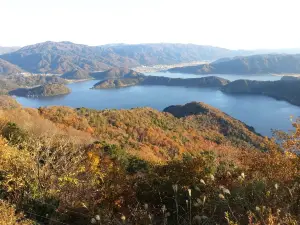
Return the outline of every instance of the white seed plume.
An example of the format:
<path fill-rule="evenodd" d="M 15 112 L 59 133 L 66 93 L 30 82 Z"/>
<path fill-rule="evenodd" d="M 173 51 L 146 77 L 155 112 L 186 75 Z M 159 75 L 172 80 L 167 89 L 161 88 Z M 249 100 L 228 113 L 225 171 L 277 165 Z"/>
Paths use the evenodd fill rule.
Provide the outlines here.
<path fill-rule="evenodd" d="M 167 206 L 163 205 L 161 210 L 162 210 L 163 213 L 166 212 L 166 207 Z"/>
<path fill-rule="evenodd" d="M 219 198 L 221 199 L 225 199 L 225 196 L 223 194 L 219 194 Z"/>
<path fill-rule="evenodd" d="M 225 187 L 222 185 L 220 185 L 219 188 L 221 190 L 223 190 Z"/>
<path fill-rule="evenodd" d="M 147 210 L 148 210 L 148 204 L 146 202 L 144 205 L 144 209 Z"/>
<path fill-rule="evenodd" d="M 172 185 L 172 187 L 175 193 L 177 193 L 178 189 L 178 185 L 177 184 L 173 184 L 175 185 Z"/>
<path fill-rule="evenodd" d="M 231 194 L 229 190 L 229 189 L 224 188 L 223 191 L 224 194 L 228 194 L 229 196 Z"/>
<path fill-rule="evenodd" d="M 188 193 L 191 198 L 191 194 L 192 190 L 190 189 L 188 189 Z"/>
<path fill-rule="evenodd" d="M 123 221 L 127 220 L 126 219 L 126 218 L 123 214 L 121 217 L 122 222 Z"/>
<path fill-rule="evenodd" d="M 101 220 L 100 215 L 96 215 L 95 218 L 98 222 L 99 221 Z"/>

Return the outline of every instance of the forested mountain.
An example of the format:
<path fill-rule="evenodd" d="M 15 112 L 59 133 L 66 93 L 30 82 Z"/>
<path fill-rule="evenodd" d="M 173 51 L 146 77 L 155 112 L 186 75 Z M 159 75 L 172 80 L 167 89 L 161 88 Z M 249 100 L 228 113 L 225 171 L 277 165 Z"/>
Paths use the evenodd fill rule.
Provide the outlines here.
<path fill-rule="evenodd" d="M 229 80 L 224 79 L 219 77 L 212 76 L 197 78 L 189 78 L 185 79 L 179 78 L 174 78 L 154 76 L 149 76 L 140 75 L 136 76 L 130 76 L 120 79 L 107 79 L 99 82 L 94 85 L 94 89 L 102 89 L 119 88 L 138 85 L 154 85 L 171 86 L 194 87 L 202 88 L 205 87 L 211 87 L 216 88 L 221 87 L 229 83 Z"/>
<path fill-rule="evenodd" d="M 11 63 L 0 58 L 0 77 L 5 75 L 16 74 L 22 72 L 22 68 L 21 70 L 18 66 L 11 64 Z"/>
<path fill-rule="evenodd" d="M 20 88 L 9 92 L 10 95 L 14 95 L 24 97 L 48 97 L 52 96 L 65 95 L 70 93 L 72 91 L 68 87 L 63 84 L 55 83 L 51 84 L 47 84 L 32 88 Z"/>
<path fill-rule="evenodd" d="M 240 56 L 232 58 L 228 58 L 220 59 L 212 63 L 196 66 L 191 66 L 179 68 L 175 68 L 168 70 L 171 72 L 192 73 L 195 74 L 265 74 L 270 73 L 279 74 L 286 73 L 284 74 L 300 73 L 300 54 L 295 55 L 279 54 L 268 54 L 266 55 Z"/>
<path fill-rule="evenodd" d="M 276 81 L 263 81 L 241 80 L 237 80 L 230 83 L 223 87 L 222 86 L 222 90 L 226 93 L 235 94 L 255 94 L 266 95 L 280 100 L 284 100 L 289 102 L 292 104 L 300 106 L 300 80 L 296 78 L 283 78 L 282 80 Z"/>
<path fill-rule="evenodd" d="M 80 69 L 75 69 L 71 71 L 64 73 L 61 77 L 65 79 L 74 80 L 78 80 L 91 79 L 90 73 L 88 71 L 78 68 Z"/>
<path fill-rule="evenodd" d="M 0 209 L 1 215 L 0 222 L 4 224 L 67 224 L 79 225 L 86 224 L 151 224 L 155 225 L 168 224 L 229 224 L 248 224 L 250 219 L 252 224 L 284 224 L 293 225 L 300 221 L 298 200 L 300 191 L 299 181 L 300 161 L 292 151 L 299 148 L 299 124 L 295 123 L 296 131 L 291 134 L 279 134 L 280 147 L 275 141 L 256 134 L 252 128 L 212 107 L 202 103 L 190 103 L 184 106 L 172 106 L 162 112 L 149 108 L 139 108 L 128 110 L 95 110 L 83 108 L 74 109 L 67 107 L 23 108 L 13 99 L 6 96 L 0 96 L 0 171 L 1 177 L 0 188 L 1 192 Z"/>
<path fill-rule="evenodd" d="M 160 43 L 156 44 L 143 44 L 129 45 L 125 44 L 115 45 L 111 45 L 105 48 L 113 50 L 116 54 L 133 59 L 141 65 L 173 64 L 185 62 L 199 61 L 206 60 L 213 60 L 224 57 L 231 57 L 239 55 L 246 55 L 251 54 L 251 51 L 247 51 L 239 50 L 239 51 L 216 47 L 211 46 L 188 44 L 179 44 Z"/>
<path fill-rule="evenodd" d="M 46 42 L 24 47 L 17 51 L 0 56 L 2 58 L 18 66 L 27 71 L 37 73 L 56 73 L 60 74 L 78 69 L 82 69 L 90 71 L 102 71 L 112 67 L 134 67 L 142 65 L 171 64 L 186 62 L 206 60 L 214 60 L 223 57 L 231 57 L 244 54 L 249 54 L 249 52 L 243 51 L 235 51 L 216 47 L 187 44 L 150 44 L 128 45 L 115 45 L 91 46 L 76 44 L 69 42 Z"/>

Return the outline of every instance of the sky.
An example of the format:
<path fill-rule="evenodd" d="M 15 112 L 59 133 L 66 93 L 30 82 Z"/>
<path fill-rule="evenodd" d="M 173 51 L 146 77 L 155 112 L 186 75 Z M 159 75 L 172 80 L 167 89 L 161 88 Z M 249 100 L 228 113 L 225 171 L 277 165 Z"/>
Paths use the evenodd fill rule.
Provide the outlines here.
<path fill-rule="evenodd" d="M 99 45 L 111 43 L 126 43 L 130 44 L 147 43 L 188 43 L 217 46 L 232 49 L 259 49 L 300 48 L 299 12 L 300 0 L 0 0 L 0 46 L 23 46 L 46 41 L 69 41 L 89 45 Z"/>

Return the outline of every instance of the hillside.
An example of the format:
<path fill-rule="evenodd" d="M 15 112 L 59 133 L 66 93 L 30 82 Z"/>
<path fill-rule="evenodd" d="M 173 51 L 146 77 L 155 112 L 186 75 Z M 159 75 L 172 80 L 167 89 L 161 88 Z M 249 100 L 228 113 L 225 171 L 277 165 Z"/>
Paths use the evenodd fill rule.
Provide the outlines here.
<path fill-rule="evenodd" d="M 106 62 L 111 60 L 111 58 L 104 59 L 104 58 L 96 54 L 96 49 L 88 46 L 83 45 L 79 45 L 68 42 L 61 42 L 57 43 L 53 42 L 45 42 L 41 43 L 24 47 L 17 51 L 9 54 L 1 55 L 0 58 L 4 59 L 10 62 L 19 66 L 25 70 L 30 72 L 39 73 L 51 73 L 60 74 L 81 68 L 87 70 L 96 71 L 106 69 L 108 69 Z"/>
<path fill-rule="evenodd" d="M 132 86 L 141 85 L 145 78 L 143 77 L 136 77 L 138 78 L 133 78 L 115 79 L 109 79 L 97 82 L 93 87 L 93 89 L 105 89 L 122 88 Z"/>
<path fill-rule="evenodd" d="M 241 56 L 231 58 L 233 59 L 226 58 L 218 60 L 210 64 L 206 64 L 197 66 L 184 67 L 180 68 L 175 68 L 168 70 L 171 72 L 189 73 L 198 74 L 265 74 L 269 73 L 278 74 L 287 74 L 300 73 L 300 55 L 272 54 L 267 55 Z"/>
<path fill-rule="evenodd" d="M 53 76 L 35 75 L 30 76 L 14 75 L 10 75 L 12 76 L 8 76 L 4 78 L 12 83 L 13 83 L 22 87 L 30 87 L 48 84 L 52 84 L 56 83 L 63 84 L 67 84 L 67 80 L 64 79 L 58 76 Z"/>
<path fill-rule="evenodd" d="M 10 95 L 13 95 L 25 97 L 46 97 L 62 95 L 69 94 L 71 91 L 68 87 L 63 84 L 54 83 L 52 84 L 47 84 L 40 86 L 32 88 L 19 88 L 9 92 Z"/>
<path fill-rule="evenodd" d="M 124 44 L 116 45 L 112 45 L 105 47 L 112 49 L 112 51 L 121 56 L 130 58 L 136 61 L 141 65 L 147 65 L 170 64 L 175 64 L 185 62 L 189 62 L 207 60 L 213 60 L 224 57 L 231 57 L 239 55 L 247 55 L 252 53 L 249 51 L 237 51 L 221 48 L 209 46 L 196 45 L 192 44 L 178 44 L 161 43 L 157 44 L 144 44 L 128 45 Z"/>
<path fill-rule="evenodd" d="M 0 79 L 0 95 L 7 94 L 8 94 L 8 92 L 17 88 L 20 88 L 18 87 L 20 86 L 15 83 L 5 79 Z"/>
<path fill-rule="evenodd" d="M 98 72 L 92 73 L 89 75 L 96 79 L 108 79 L 115 78 L 119 79 L 122 78 L 126 78 L 140 76 L 144 75 L 144 74 L 134 71 L 130 69 L 126 68 L 122 67 L 124 68 L 112 68 L 108 70 L 103 72 Z"/>
<path fill-rule="evenodd" d="M 256 134 L 254 128 L 247 125 L 242 122 L 237 120 L 215 108 L 208 105 L 204 103 L 192 102 L 185 105 L 180 105 L 170 106 L 164 109 L 164 112 L 167 112 L 178 118 L 183 118 L 183 120 L 188 120 L 195 128 L 199 130 L 215 132 L 216 131 L 222 134 L 221 138 L 220 136 L 214 136 L 215 140 L 219 140 L 221 142 L 226 140 L 224 139 L 230 140 L 234 143 L 237 137 L 241 140 L 243 140 L 248 143 L 257 147 L 260 145 L 261 138 Z"/>
<path fill-rule="evenodd" d="M 94 47 L 66 42 L 46 42 L 24 47 L 15 52 L 2 55 L 0 57 L 1 58 L 17 65 L 27 71 L 37 73 L 50 73 L 61 74 L 82 68 L 81 69 L 94 72 L 106 70 L 112 67 L 128 67 L 130 68 L 142 65 L 171 64 L 203 60 L 212 60 L 223 57 L 232 57 L 238 55 L 250 53 L 242 51 L 234 51 L 215 47 L 194 45 L 174 44 L 151 44 L 129 45 L 107 45 Z"/>
<path fill-rule="evenodd" d="M 4 76 L 0 78 L 0 94 L 8 94 L 9 92 L 14 90 L 18 88 L 27 88 L 32 87 L 49 84 L 67 84 L 66 80 L 60 77 L 56 76 L 48 76 L 36 75 L 32 76 L 14 75 L 10 75 L 8 76 Z"/>
<path fill-rule="evenodd" d="M 299 157 L 288 151 L 299 147 L 299 124 L 295 123 L 298 132 L 282 136 L 281 143 L 286 152 L 282 152 L 276 142 L 259 136 L 243 123 L 210 106 L 200 103 L 190 103 L 184 106 L 173 106 L 166 109 L 170 113 L 162 112 L 149 108 L 139 108 L 128 110 L 93 110 L 84 108 L 50 107 L 37 109 L 23 108 L 13 99 L 6 96 L 0 96 L 0 156 L 1 192 L 0 209 L 1 215 L 9 215 L 10 224 L 35 224 L 60 223 L 77 225 L 94 223 L 115 225 L 122 224 L 228 224 L 228 220 L 233 224 L 296 224 L 300 221 L 298 200 L 300 191 L 298 183 L 300 167 Z M 1 223 L 7 224 L 7 218 L 0 218 Z"/>
<path fill-rule="evenodd" d="M 300 106 L 300 80 L 295 79 L 291 81 L 285 79 L 278 81 L 261 81 L 241 80 L 237 80 L 230 83 L 223 87 L 222 86 L 222 91 L 226 93 L 235 94 L 257 94 L 269 96 L 280 100 L 284 100 L 292 104 Z"/>
<path fill-rule="evenodd" d="M 121 79 L 109 79 L 101 81 L 95 84 L 93 88 L 98 89 L 118 88 L 139 85 L 156 85 L 171 86 L 194 87 L 220 87 L 229 83 L 229 81 L 225 79 L 217 77 L 212 76 L 199 78 L 191 78 L 187 79 L 175 78 L 162 77 L 154 76 L 146 76 L 140 75 L 138 76 L 128 77 Z"/>
<path fill-rule="evenodd" d="M 65 79 L 74 80 L 80 80 L 91 79 L 90 74 L 89 72 L 82 69 L 76 69 L 71 71 L 70 71 L 63 74 L 61 77 Z"/>
<path fill-rule="evenodd" d="M 21 70 L 23 69 L 21 69 L 17 66 L 10 63 L 0 58 L 0 77 L 5 75 L 16 74 L 24 71 Z"/>

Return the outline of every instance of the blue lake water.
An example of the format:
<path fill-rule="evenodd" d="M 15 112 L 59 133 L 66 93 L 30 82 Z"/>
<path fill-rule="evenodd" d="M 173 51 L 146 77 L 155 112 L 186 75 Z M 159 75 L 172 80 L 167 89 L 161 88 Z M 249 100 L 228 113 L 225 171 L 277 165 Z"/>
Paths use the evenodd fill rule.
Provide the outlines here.
<path fill-rule="evenodd" d="M 92 79 L 91 81 L 81 82 L 67 85 L 72 89 L 72 93 L 64 96 L 44 98 L 29 98 L 17 97 L 17 100 L 23 105 L 27 107 L 36 107 L 58 105 L 63 105 L 73 107 L 84 107 L 98 109 L 114 108 L 115 109 L 128 109 L 138 107 L 150 107 L 161 110 L 168 106 L 176 104 L 184 104 L 193 101 L 200 101 L 211 105 L 244 122 L 249 125 L 254 127 L 256 131 L 264 135 L 271 136 L 271 129 L 278 129 L 287 131 L 292 129 L 290 118 L 291 115 L 295 117 L 300 116 L 300 107 L 295 106 L 283 101 L 279 101 L 269 97 L 254 95 L 230 95 L 223 93 L 217 89 L 209 88 L 193 88 L 177 87 L 155 86 L 137 86 L 119 89 L 101 90 L 96 90 L 90 89 L 97 81 Z M 196 75 L 161 73 L 151 73 L 151 75 L 160 75 L 185 78 L 191 77 Z M 217 75 L 231 80 L 236 79 L 243 79 L 245 78 L 252 79 L 255 77 L 232 75 Z M 260 76 L 260 80 L 277 80 L 281 77 L 267 75 L 265 76 Z"/>
<path fill-rule="evenodd" d="M 240 79 L 256 80 L 265 81 L 271 81 L 280 80 L 282 76 L 275 76 L 270 74 L 260 75 L 255 74 L 251 75 L 244 75 L 224 74 L 216 74 L 204 75 L 186 74 L 180 73 L 160 72 L 157 72 L 153 73 L 145 73 L 146 75 L 151 76 L 161 76 L 175 78 L 197 78 L 211 76 L 216 76 L 224 78 L 229 80 L 232 81 Z"/>

